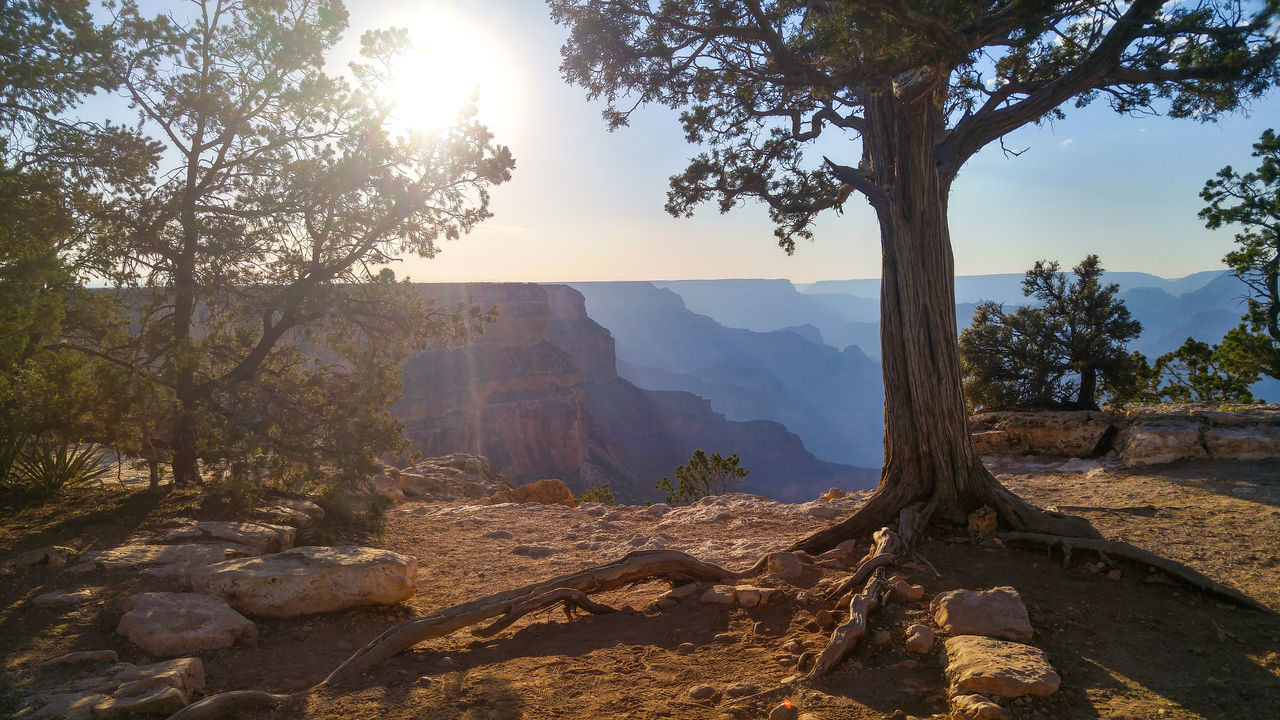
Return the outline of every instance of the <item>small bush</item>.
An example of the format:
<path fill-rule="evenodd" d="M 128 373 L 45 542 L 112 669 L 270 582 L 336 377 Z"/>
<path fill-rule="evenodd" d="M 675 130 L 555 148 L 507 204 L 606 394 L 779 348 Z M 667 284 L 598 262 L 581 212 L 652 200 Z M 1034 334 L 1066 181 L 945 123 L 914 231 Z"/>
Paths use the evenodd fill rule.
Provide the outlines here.
<path fill-rule="evenodd" d="M 0 490 L 21 497 L 40 499 L 52 497 L 65 488 L 82 486 L 96 481 L 101 484 L 101 478 L 112 469 L 105 461 L 105 454 L 98 446 L 47 440 L 33 440 L 20 436 L 6 436 L 0 444 Z"/>
<path fill-rule="evenodd" d="M 687 504 L 706 496 L 723 494 L 738 484 L 748 475 L 749 471 L 739 465 L 740 459 L 737 453 L 726 458 L 717 453 L 712 453 L 710 457 L 701 449 L 697 449 L 692 456 L 688 465 L 680 465 L 675 469 L 676 483 L 673 487 L 671 479 L 664 477 L 657 485 L 657 489 L 665 491 L 668 504 Z"/>
<path fill-rule="evenodd" d="M 585 490 L 575 498 L 575 504 L 579 504 L 585 502 L 595 502 L 607 505 L 615 505 L 615 499 L 611 491 L 610 483 L 606 483 L 602 485 Z"/>

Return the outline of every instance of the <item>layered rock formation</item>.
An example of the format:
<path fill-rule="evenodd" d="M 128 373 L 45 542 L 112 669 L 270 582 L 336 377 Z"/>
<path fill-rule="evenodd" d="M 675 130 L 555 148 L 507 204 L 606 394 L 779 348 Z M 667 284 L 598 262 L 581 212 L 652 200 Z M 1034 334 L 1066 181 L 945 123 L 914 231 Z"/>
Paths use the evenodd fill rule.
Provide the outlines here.
<path fill-rule="evenodd" d="M 576 492 L 608 481 L 619 502 L 660 499 L 654 485 L 699 448 L 724 454 L 738 453 L 751 472 L 743 489 L 781 499 L 807 499 L 832 486 L 863 488 L 875 485 L 879 472 L 822 462 L 813 457 L 796 436 L 774 422 L 731 422 L 712 410 L 709 402 L 691 393 L 645 391 L 618 377 L 612 334 L 588 317 L 582 295 L 567 286 L 518 284 L 422 285 L 423 294 L 441 304 L 471 301 L 498 308 L 498 320 L 469 345 L 459 349 L 433 349 L 408 359 L 403 373 L 404 397 L 392 410 L 404 423 L 413 448 L 431 456 L 460 451 L 489 457 L 495 470 L 514 482 L 551 478 L 561 478 Z"/>

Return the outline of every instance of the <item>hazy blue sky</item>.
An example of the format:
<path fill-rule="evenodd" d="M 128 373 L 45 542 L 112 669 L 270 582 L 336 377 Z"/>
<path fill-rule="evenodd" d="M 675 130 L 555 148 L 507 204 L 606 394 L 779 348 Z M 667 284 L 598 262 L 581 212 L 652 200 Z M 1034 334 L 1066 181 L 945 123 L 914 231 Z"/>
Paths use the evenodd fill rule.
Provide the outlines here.
<path fill-rule="evenodd" d="M 749 205 L 722 216 L 710 205 L 691 219 L 674 219 L 662 211 L 669 176 L 682 170 L 690 153 L 671 110 L 653 106 L 635 114 L 631 127 L 608 134 L 600 117 L 601 105 L 559 79 L 559 49 L 566 32 L 552 23 L 539 0 L 393 0 L 376 3 L 350 2 L 353 40 L 366 28 L 406 25 L 416 37 L 464 47 L 443 72 L 466 80 L 469 66 L 479 67 L 480 107 L 500 141 L 510 146 L 518 162 L 513 181 L 494 190 L 492 219 L 430 260 L 409 259 L 399 271 L 422 281 L 546 281 L 747 277 L 783 277 L 798 281 L 878 276 L 880 250 L 873 212 L 855 193 L 842 216 L 829 215 L 819 223 L 814 243 L 802 243 L 792 258 L 777 247 L 764 209 Z M 1059 259 L 1068 267 L 1090 252 L 1099 254 L 1108 269 L 1148 271 L 1168 278 L 1221 267 L 1221 258 L 1232 244 L 1230 231 L 1208 232 L 1196 216 L 1203 181 L 1225 164 L 1252 168 L 1248 152 L 1264 128 L 1278 124 L 1280 101 L 1274 94 L 1249 110 L 1214 123 L 1119 117 L 1099 103 L 1048 126 L 1025 129 L 1006 138 L 1009 148 L 1030 149 L 1018 158 L 1006 158 L 997 145 L 974 157 L 961 173 L 951 199 L 951 227 L 958 274 L 1021 272 L 1040 258 Z M 823 144 L 826 152 L 839 153 L 846 140 Z M 846 162 L 855 163 L 857 145 L 849 140 Z M 423 68 L 416 75 L 428 83 L 433 71 Z"/>

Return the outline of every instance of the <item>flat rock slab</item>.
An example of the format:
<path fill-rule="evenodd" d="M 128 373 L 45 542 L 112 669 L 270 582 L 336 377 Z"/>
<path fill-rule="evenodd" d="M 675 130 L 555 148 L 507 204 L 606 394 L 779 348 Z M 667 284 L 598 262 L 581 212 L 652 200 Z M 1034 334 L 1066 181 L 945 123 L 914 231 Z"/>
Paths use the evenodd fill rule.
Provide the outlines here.
<path fill-rule="evenodd" d="M 185 707 L 193 694 L 205 688 L 202 662 L 197 658 L 181 658 L 139 667 L 128 663 L 116 664 L 97 674 L 86 676 L 30 697 L 16 717 L 31 720 L 81 720 L 93 718 L 122 716 L 131 713 L 166 716 Z"/>
<path fill-rule="evenodd" d="M 155 543 L 166 544 L 219 541 L 253 548 L 259 554 L 278 552 L 294 547 L 297 531 L 293 526 L 251 522 L 200 521 L 187 519 L 174 520 L 173 526 L 152 539 Z"/>
<path fill-rule="evenodd" d="M 125 601 L 125 612 L 116 631 L 126 636 L 136 645 L 152 655 L 164 657 L 228 647 L 240 642 L 251 643 L 256 642 L 257 628 L 252 622 L 234 610 L 221 598 L 210 595 L 191 593 L 152 592 L 133 595 Z"/>
<path fill-rule="evenodd" d="M 70 591 L 56 590 L 36 596 L 32 601 L 37 607 L 63 608 L 72 607 L 93 600 L 97 594 L 97 589 L 85 589 Z"/>
<path fill-rule="evenodd" d="M 1018 697 L 1026 695 L 1051 695 L 1060 688 L 1060 677 L 1041 650 L 1032 646 L 975 635 L 960 635 L 947 640 L 945 644 L 948 660 L 945 675 L 955 693 L 994 695 L 1006 697 Z"/>
<path fill-rule="evenodd" d="M 225 542 L 221 543 L 198 543 L 169 545 L 157 544 L 135 544 L 99 551 L 86 552 L 82 557 L 82 563 L 67 570 L 146 568 L 163 566 L 175 568 L 189 568 L 234 558 L 256 555 L 260 553 L 249 546 Z"/>
<path fill-rule="evenodd" d="M 287 617 L 326 612 L 364 605 L 387 605 L 401 602 L 414 595 L 417 565 L 416 558 L 384 550 L 353 546 L 315 547 L 306 546 L 267 556 L 230 560 L 197 568 L 186 574 L 186 579 L 196 591 L 220 596 L 236 609 L 253 615 Z"/>
<path fill-rule="evenodd" d="M 1005 586 L 982 591 L 958 590 L 941 593 L 935 596 L 930 605 L 930 611 L 937 626 L 950 635 L 978 635 L 1020 641 L 1030 640 L 1033 633 L 1026 608 L 1016 589 Z"/>

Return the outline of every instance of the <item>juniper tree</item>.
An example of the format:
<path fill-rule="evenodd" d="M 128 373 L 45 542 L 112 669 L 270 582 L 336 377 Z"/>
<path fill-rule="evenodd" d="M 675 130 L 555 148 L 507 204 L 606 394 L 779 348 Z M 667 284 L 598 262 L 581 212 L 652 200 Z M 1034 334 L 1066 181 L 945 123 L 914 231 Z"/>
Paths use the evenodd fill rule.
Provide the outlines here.
<path fill-rule="evenodd" d="M 1042 408 L 1097 409 L 1100 392 L 1125 395 L 1138 380 L 1134 357 L 1126 352 L 1125 344 L 1139 336 L 1142 324 L 1133 319 L 1122 301 L 1117 298 L 1119 285 L 1100 283 L 1103 269 L 1097 255 L 1089 255 L 1073 269 L 1074 280 L 1062 273 L 1058 262 L 1037 261 L 1024 277 L 1023 294 L 1036 302 L 1007 313 L 996 303 L 981 303 L 970 325 L 959 335 L 961 358 L 966 375 L 965 388 L 970 404 L 984 408 Z"/>
<path fill-rule="evenodd" d="M 137 344 L 127 361 L 166 389 L 172 402 L 164 411 L 175 482 L 199 482 L 199 460 L 230 461 L 263 450 L 306 461 L 357 462 L 395 447 L 400 430 L 384 411 L 396 391 L 398 362 L 407 350 L 433 336 L 471 329 L 481 316 L 474 307 L 459 315 L 422 308 L 409 286 L 394 282 L 380 267 L 402 254 L 434 255 L 439 240 L 458 237 L 489 215 L 487 187 L 508 179 L 514 160 L 471 115 L 438 133 L 395 131 L 388 120 L 392 104 L 385 84 L 397 56 L 408 48 L 405 31 L 367 32 L 350 79 L 325 72 L 330 53 L 346 28 L 347 12 L 340 0 L 285 0 L 266 4 L 197 0 L 168 15 L 148 18 L 130 1 L 117 9 L 114 26 L 122 38 L 115 68 L 123 94 L 164 153 L 144 192 L 115 200 L 95 240 L 119 286 L 131 289 Z"/>
<path fill-rule="evenodd" d="M 570 28 L 561 66 L 566 79 L 606 102 L 605 119 L 611 128 L 624 126 L 634 108 L 649 102 L 679 108 L 686 138 L 702 148 L 672 181 L 666 209 L 679 217 L 712 200 L 725 212 L 747 199 L 766 203 L 782 248 L 793 252 L 797 238 L 810 238 L 813 219 L 858 193 L 872 206 L 879 220 L 882 250 L 881 340 L 886 400 L 885 464 L 879 489 L 857 515 L 800 545 L 815 551 L 878 528 L 910 504 L 927 500 L 934 519 L 958 522 L 977 505 L 992 505 L 1005 526 L 1071 535 L 1097 535 L 1085 521 L 1041 512 L 1002 488 L 983 467 L 968 435 L 954 312 L 953 262 L 947 217 L 949 189 L 966 161 L 984 147 L 1023 126 L 1062 116 L 1068 107 L 1103 99 L 1121 114 L 1163 110 L 1172 116 L 1206 119 L 1234 109 L 1273 86 L 1277 75 L 1276 5 L 1209 0 L 1191 4 L 1153 0 L 933 2 L 808 0 L 548 0 L 554 19 Z M 855 155 L 812 162 L 805 147 L 833 133 L 861 141 Z"/>
<path fill-rule="evenodd" d="M 1228 165 L 1204 186 L 1200 196 L 1210 204 L 1199 213 L 1211 230 L 1230 224 L 1238 225 L 1242 229 L 1234 236 L 1238 247 L 1225 256 L 1226 265 L 1249 287 L 1248 311 L 1244 318 L 1248 325 L 1232 332 L 1224 340 L 1224 345 L 1243 362 L 1274 378 L 1280 379 L 1280 138 L 1269 128 L 1254 145 L 1253 157 L 1262 159 L 1258 169 L 1241 174 Z"/>

